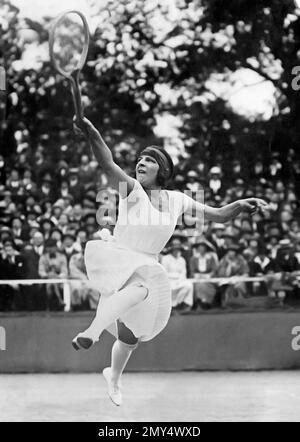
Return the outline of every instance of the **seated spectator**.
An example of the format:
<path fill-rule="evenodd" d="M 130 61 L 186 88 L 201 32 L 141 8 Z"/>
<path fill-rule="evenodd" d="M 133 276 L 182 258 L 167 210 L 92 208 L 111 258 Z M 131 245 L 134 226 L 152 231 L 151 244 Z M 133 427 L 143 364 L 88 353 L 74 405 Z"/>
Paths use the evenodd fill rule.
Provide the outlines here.
<path fill-rule="evenodd" d="M 259 244 L 258 242 L 257 247 L 257 253 L 251 257 L 249 261 L 249 276 L 253 277 L 266 275 L 274 272 L 274 265 L 273 261 L 267 256 L 267 252 L 266 248 L 264 244 Z M 252 287 L 254 295 L 264 295 L 269 294 L 269 283 L 262 281 L 264 282 L 253 282 Z"/>
<path fill-rule="evenodd" d="M 297 259 L 294 252 L 294 247 L 292 243 L 289 239 L 284 239 L 279 241 L 279 246 L 276 257 L 274 261 L 274 270 L 280 272 L 287 272 L 291 273 L 296 271 L 300 269 Z"/>
<path fill-rule="evenodd" d="M 81 203 L 78 203 L 78 202 L 74 204 L 72 211 L 69 215 L 69 218 L 70 222 L 76 222 L 80 224 L 78 225 L 81 225 L 83 213 L 83 211 Z"/>
<path fill-rule="evenodd" d="M 193 285 L 191 281 L 187 280 L 187 265 L 185 260 L 182 256 L 183 249 L 180 239 L 173 239 L 168 253 L 162 257 L 161 262 L 167 273 L 170 280 L 172 293 L 172 308 L 179 307 L 183 313 L 184 312 L 190 311 L 193 305 Z"/>
<path fill-rule="evenodd" d="M 190 262 L 191 276 L 200 280 L 215 276 L 218 265 L 218 258 L 214 246 L 204 238 L 200 238 L 193 246 L 195 250 L 194 256 L 191 258 Z M 216 285 L 213 283 L 207 283 L 199 281 L 195 283 L 194 289 L 195 291 L 195 302 L 198 309 L 199 306 L 207 308 L 213 305 L 216 293 Z"/>
<path fill-rule="evenodd" d="M 29 230 L 27 224 L 26 226 L 21 218 L 22 217 L 15 216 L 12 218 L 11 225 L 11 231 L 12 237 L 14 241 L 19 240 L 23 242 L 25 242 L 29 240 Z"/>
<path fill-rule="evenodd" d="M 47 219 L 42 219 L 40 222 L 41 230 L 43 234 L 45 241 L 49 239 L 51 234 L 51 230 L 55 227 L 54 226 L 53 222 L 49 219 L 45 218 Z"/>
<path fill-rule="evenodd" d="M 72 256 L 73 255 L 78 253 L 81 251 L 81 247 L 75 242 L 75 237 L 71 232 L 67 232 L 63 235 L 62 239 L 62 243 L 61 252 L 66 256 L 67 260 L 68 264 L 69 263 Z"/>
<path fill-rule="evenodd" d="M 22 279 L 24 276 L 25 263 L 23 258 L 17 250 L 12 239 L 7 238 L 3 242 L 3 247 L 0 258 L 0 279 Z M 15 310 L 25 310 L 26 305 L 25 292 L 24 287 L 20 286 L 15 282 L 13 282 L 6 285 L 1 285 L 0 302 L 0 311 Z"/>
<path fill-rule="evenodd" d="M 95 175 L 95 168 L 91 166 L 91 163 L 88 156 L 89 155 L 83 154 L 80 160 L 80 164 L 78 172 L 78 176 L 79 180 L 84 186 L 88 185 L 92 182 L 94 181 Z"/>
<path fill-rule="evenodd" d="M 76 231 L 76 243 L 81 250 L 83 249 L 83 247 L 86 243 L 88 239 L 88 235 L 86 230 L 83 228 L 81 228 Z"/>
<path fill-rule="evenodd" d="M 69 218 L 67 214 L 63 213 L 59 216 L 57 227 L 58 227 L 60 231 L 64 234 L 68 231 L 69 225 Z"/>
<path fill-rule="evenodd" d="M 39 274 L 41 278 L 46 279 L 64 279 L 68 277 L 67 259 L 63 254 L 58 252 L 57 247 L 56 241 L 53 239 L 48 239 L 45 245 L 46 247 L 46 252 L 42 255 L 39 261 Z M 47 297 L 47 309 L 52 308 L 52 300 L 54 297 L 56 308 L 61 309 L 64 307 L 64 303 L 62 299 L 62 295 L 61 284 L 50 283 L 46 285 Z"/>
<path fill-rule="evenodd" d="M 84 189 L 82 184 L 79 180 L 78 175 L 78 169 L 72 169 L 70 170 L 69 181 L 69 192 L 72 196 L 74 198 L 74 202 L 76 203 L 80 203 L 83 195 Z"/>
<path fill-rule="evenodd" d="M 259 241 L 257 239 L 253 238 L 249 241 L 248 247 L 244 250 L 243 255 L 248 262 L 254 259 L 258 254 L 259 245 Z"/>
<path fill-rule="evenodd" d="M 97 308 L 99 297 L 99 292 L 94 289 L 83 281 L 87 281 L 86 269 L 85 268 L 83 251 L 74 254 L 70 257 L 69 268 L 69 274 L 71 279 L 77 279 L 82 280 L 82 282 L 78 281 L 71 282 L 70 286 L 72 295 L 72 302 L 71 302 L 73 310 L 85 309 L 94 310 Z"/>
<path fill-rule="evenodd" d="M 274 233 L 275 234 L 272 234 L 265 236 L 266 246 L 266 250 L 269 257 L 273 260 L 275 260 L 277 256 L 277 254 L 279 247 L 279 240 L 280 236 L 279 235 Z"/>
<path fill-rule="evenodd" d="M 216 195 L 221 193 L 222 189 L 222 172 L 220 167 L 216 166 L 215 166 L 211 168 L 209 174 L 209 187 L 213 193 L 213 195 Z"/>
<path fill-rule="evenodd" d="M 45 201 L 50 200 L 52 203 L 54 199 L 54 191 L 52 187 L 52 182 L 49 180 L 44 179 L 44 180 L 42 183 L 41 187 L 39 187 L 36 193 L 36 198 L 42 205 Z"/>
<path fill-rule="evenodd" d="M 62 245 L 63 234 L 59 228 L 57 227 L 55 227 L 51 230 L 50 235 L 50 239 L 54 239 L 56 242 L 57 250 L 60 252 L 62 252 L 63 243 Z"/>
<path fill-rule="evenodd" d="M 298 236 L 299 238 L 300 230 L 299 223 L 298 219 L 292 219 L 290 225 L 289 236 L 292 241 L 296 240 L 297 241 Z"/>
<path fill-rule="evenodd" d="M 211 244 L 215 247 L 218 258 L 222 257 L 224 255 L 225 251 L 225 240 L 223 235 L 224 235 L 225 226 L 222 224 L 217 223 L 213 223 L 211 227 L 211 233 L 209 237 Z"/>
<path fill-rule="evenodd" d="M 248 264 L 242 256 L 240 252 L 240 247 L 236 244 L 232 244 L 228 247 L 227 252 L 220 262 L 217 271 L 217 276 L 222 277 L 229 278 L 236 276 L 248 276 L 249 270 Z M 236 281 L 232 278 L 232 281 L 226 281 L 220 285 L 222 286 L 222 305 L 225 306 L 231 302 L 234 298 L 238 298 L 246 296 L 246 283 L 243 281 Z"/>
<path fill-rule="evenodd" d="M 56 227 L 58 225 L 59 219 L 63 211 L 62 207 L 60 205 L 54 204 L 51 211 L 51 215 L 50 219 Z"/>
<path fill-rule="evenodd" d="M 21 254 L 23 258 L 25 263 L 24 276 L 25 279 L 39 279 L 39 263 L 40 257 L 44 254 L 45 250 L 44 243 L 44 239 L 43 235 L 40 231 L 36 231 L 33 235 L 31 239 L 29 244 L 25 246 Z M 27 304 L 26 309 L 30 311 L 36 310 L 40 310 L 44 309 L 45 305 L 45 289 L 44 285 L 40 284 L 34 284 L 31 286 L 26 286 L 27 298 Z"/>

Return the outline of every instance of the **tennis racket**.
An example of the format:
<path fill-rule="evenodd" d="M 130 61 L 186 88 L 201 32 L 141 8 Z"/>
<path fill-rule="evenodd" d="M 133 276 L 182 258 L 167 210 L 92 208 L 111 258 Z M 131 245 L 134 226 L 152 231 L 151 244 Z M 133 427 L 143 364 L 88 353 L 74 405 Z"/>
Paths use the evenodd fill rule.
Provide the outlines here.
<path fill-rule="evenodd" d="M 49 37 L 49 48 L 51 61 L 55 70 L 69 81 L 71 88 L 77 124 L 83 120 L 84 115 L 79 80 L 81 71 L 86 61 L 89 45 L 89 30 L 87 21 L 85 17 L 80 11 L 74 10 L 70 10 L 62 13 L 55 19 L 51 27 Z"/>

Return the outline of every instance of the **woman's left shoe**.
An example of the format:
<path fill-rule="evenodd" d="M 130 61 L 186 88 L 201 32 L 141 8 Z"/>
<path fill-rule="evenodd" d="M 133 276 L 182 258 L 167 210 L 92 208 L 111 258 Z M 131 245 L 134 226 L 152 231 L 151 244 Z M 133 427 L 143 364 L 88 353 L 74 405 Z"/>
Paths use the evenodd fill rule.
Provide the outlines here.
<path fill-rule="evenodd" d="M 72 341 L 72 345 L 75 349 L 76 350 L 84 349 L 86 350 L 88 349 L 95 343 L 92 338 L 85 335 L 83 334 L 85 333 L 79 333 Z"/>
<path fill-rule="evenodd" d="M 113 383 L 111 379 L 111 367 L 106 367 L 103 371 L 102 373 L 107 383 L 108 390 L 108 394 L 111 400 L 115 405 L 120 406 L 122 405 L 122 396 L 120 388 L 120 386 Z"/>

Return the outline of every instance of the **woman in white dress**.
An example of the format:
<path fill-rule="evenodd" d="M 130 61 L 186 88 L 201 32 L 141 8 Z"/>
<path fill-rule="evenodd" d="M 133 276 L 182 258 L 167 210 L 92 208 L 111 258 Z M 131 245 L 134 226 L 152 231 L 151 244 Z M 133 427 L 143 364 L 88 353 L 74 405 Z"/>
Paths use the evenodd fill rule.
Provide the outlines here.
<path fill-rule="evenodd" d="M 158 256 L 174 232 L 178 218 L 184 213 L 194 213 L 216 222 L 225 222 L 235 217 L 245 210 L 252 213 L 267 206 L 263 200 L 254 198 L 237 201 L 221 208 L 207 207 L 181 192 L 167 190 L 163 188 L 172 177 L 173 165 L 171 158 L 164 149 L 154 146 L 148 147 L 142 151 L 136 165 L 136 179 L 129 176 L 114 162 L 112 154 L 97 129 L 86 118 L 79 126 L 75 126 L 75 131 L 81 131 L 86 137 L 99 164 L 103 169 L 108 178 L 109 185 L 119 192 L 120 197 L 118 218 L 111 241 L 93 240 L 87 243 L 85 251 L 85 261 L 88 277 L 92 286 L 100 291 L 101 295 L 95 317 L 90 326 L 73 339 L 72 343 L 75 349 L 87 349 L 97 341 L 105 328 L 118 337 L 112 346 L 111 366 L 104 369 L 103 374 L 108 385 L 108 392 L 111 399 L 116 405 L 121 405 L 122 401 L 120 386 L 120 378 L 133 350 L 137 347 L 139 342 L 148 341 L 161 332 L 167 324 L 171 310 L 171 289 L 165 270 L 158 262 Z"/>

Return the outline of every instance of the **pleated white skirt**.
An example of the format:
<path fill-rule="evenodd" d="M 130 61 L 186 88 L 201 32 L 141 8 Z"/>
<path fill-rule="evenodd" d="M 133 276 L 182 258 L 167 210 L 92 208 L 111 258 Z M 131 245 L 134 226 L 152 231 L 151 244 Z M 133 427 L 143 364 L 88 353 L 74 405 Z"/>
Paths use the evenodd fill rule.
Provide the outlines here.
<path fill-rule="evenodd" d="M 136 283 L 141 282 L 149 291 L 147 298 L 142 302 L 133 307 L 124 314 L 120 319 L 133 333 L 140 341 L 148 341 L 160 333 L 166 326 L 170 316 L 171 310 L 171 293 L 170 284 L 166 273 L 164 269 L 157 261 L 155 256 L 126 248 L 119 244 L 113 241 L 94 240 L 87 243 L 85 251 L 85 263 L 88 277 L 94 288 L 100 292 L 100 308 L 102 303 L 106 302 L 107 298 L 116 291 Z M 116 336 L 116 325 L 112 324 L 107 330 Z"/>

